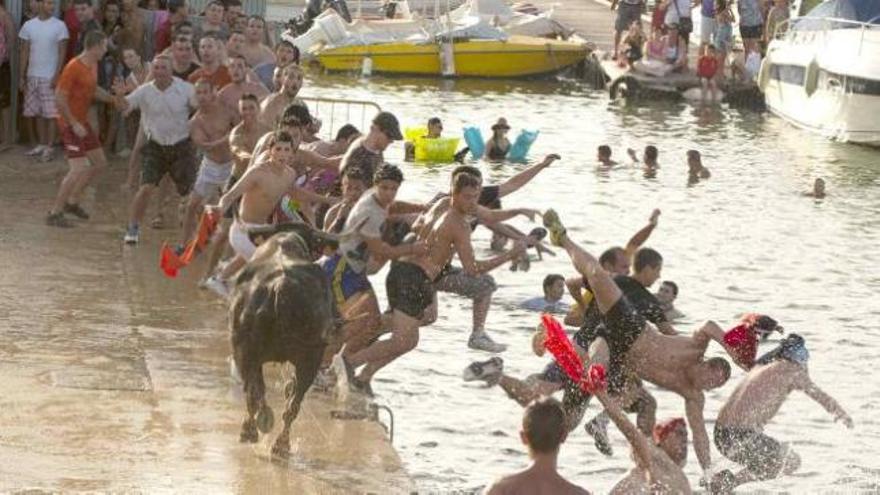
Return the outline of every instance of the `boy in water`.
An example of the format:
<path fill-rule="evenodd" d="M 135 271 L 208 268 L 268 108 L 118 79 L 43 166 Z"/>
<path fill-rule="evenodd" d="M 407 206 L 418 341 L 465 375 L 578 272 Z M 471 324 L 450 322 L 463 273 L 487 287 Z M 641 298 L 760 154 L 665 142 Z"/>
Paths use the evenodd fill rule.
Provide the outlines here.
<path fill-rule="evenodd" d="M 597 150 L 597 160 L 601 167 L 611 168 L 617 164 L 617 162 L 611 159 L 612 153 L 611 148 L 607 145 L 600 145 Z"/>
<path fill-rule="evenodd" d="M 562 314 L 566 314 L 570 306 L 562 301 L 566 288 L 565 283 L 565 278 L 559 274 L 550 274 L 545 277 L 542 285 L 544 295 L 524 301 L 520 306 L 525 310 Z"/>
<path fill-rule="evenodd" d="M 679 290 L 677 284 L 672 281 L 663 281 L 655 295 L 661 306 L 661 308 L 665 314 L 667 320 L 671 321 L 683 317 L 684 315 L 674 307 L 674 302 L 677 298 Z"/>
<path fill-rule="evenodd" d="M 565 480 L 556 470 L 559 449 L 567 435 L 565 415 L 559 402 L 551 398 L 544 398 L 530 404 L 525 410 L 520 435 L 521 441 L 527 446 L 532 462 L 530 467 L 518 473 L 506 476 L 496 481 L 484 491 L 484 495 L 531 494 L 575 495 L 589 495 L 587 491 Z"/>

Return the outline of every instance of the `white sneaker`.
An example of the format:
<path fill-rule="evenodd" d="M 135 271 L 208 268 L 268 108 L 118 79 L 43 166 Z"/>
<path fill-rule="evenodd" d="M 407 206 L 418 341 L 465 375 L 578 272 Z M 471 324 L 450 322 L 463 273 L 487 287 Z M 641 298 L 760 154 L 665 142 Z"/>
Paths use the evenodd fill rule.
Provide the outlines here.
<path fill-rule="evenodd" d="M 31 149 L 26 152 L 25 153 L 26 156 L 37 156 L 41 154 L 47 147 L 41 144 L 38 144 L 38 145 Z"/>
<path fill-rule="evenodd" d="M 499 357 L 494 357 L 488 360 L 480 362 L 473 362 L 463 371 L 463 381 L 469 381 L 483 380 L 492 385 L 497 384 L 503 372 L 503 360 Z"/>
<path fill-rule="evenodd" d="M 495 353 L 506 351 L 507 345 L 495 342 L 485 331 L 481 332 L 476 332 L 472 333 L 468 341 L 468 348 Z"/>
<path fill-rule="evenodd" d="M 38 159 L 42 162 L 47 162 L 51 161 L 54 157 L 54 152 L 53 148 L 49 147 L 44 147 Z"/>
<path fill-rule="evenodd" d="M 218 275 L 213 275 L 204 281 L 204 288 L 208 289 L 215 293 L 222 298 L 227 299 L 230 297 L 230 289 L 225 281 L 221 279 Z"/>

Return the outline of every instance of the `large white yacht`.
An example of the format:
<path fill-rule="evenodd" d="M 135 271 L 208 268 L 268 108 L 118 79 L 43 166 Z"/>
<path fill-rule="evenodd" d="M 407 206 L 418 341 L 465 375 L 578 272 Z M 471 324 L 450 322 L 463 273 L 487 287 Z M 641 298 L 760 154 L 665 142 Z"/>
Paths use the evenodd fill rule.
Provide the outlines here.
<path fill-rule="evenodd" d="M 794 18 L 777 30 L 776 37 L 769 45 L 758 79 L 767 104 L 772 112 L 794 124 L 837 140 L 880 146 L 880 0 L 830 0 L 818 5 L 803 16 Z"/>

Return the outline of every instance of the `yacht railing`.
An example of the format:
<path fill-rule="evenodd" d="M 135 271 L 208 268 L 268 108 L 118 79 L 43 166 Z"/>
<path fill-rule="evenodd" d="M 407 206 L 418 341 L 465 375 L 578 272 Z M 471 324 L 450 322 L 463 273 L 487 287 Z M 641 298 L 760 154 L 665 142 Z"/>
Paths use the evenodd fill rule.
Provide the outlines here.
<path fill-rule="evenodd" d="M 338 129 L 346 124 L 355 124 L 362 133 L 366 133 L 375 115 L 381 111 L 381 107 L 374 102 L 363 100 L 351 100 L 335 98 L 311 97 L 301 97 L 307 103 L 311 115 L 321 120 L 321 129 L 319 134 L 325 139 L 333 140 Z"/>
<path fill-rule="evenodd" d="M 858 29 L 860 33 L 859 38 L 858 55 L 862 55 L 864 45 L 872 40 L 866 41 L 865 34 L 870 31 L 880 31 L 880 24 L 876 23 L 880 19 L 880 15 L 866 22 L 847 19 L 827 17 L 813 17 L 805 16 L 785 20 L 777 25 L 773 34 L 773 39 L 786 39 L 790 41 L 799 41 L 810 42 L 818 38 L 824 38 L 829 31 L 845 29 Z M 868 53 L 876 54 L 878 51 L 869 51 Z"/>

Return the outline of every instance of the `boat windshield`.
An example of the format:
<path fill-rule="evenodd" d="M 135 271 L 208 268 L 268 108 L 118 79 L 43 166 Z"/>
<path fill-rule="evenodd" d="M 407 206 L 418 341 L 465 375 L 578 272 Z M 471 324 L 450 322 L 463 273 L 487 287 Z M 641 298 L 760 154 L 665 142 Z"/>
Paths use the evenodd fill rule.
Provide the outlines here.
<path fill-rule="evenodd" d="M 853 28 L 860 27 L 858 23 L 867 23 L 880 26 L 880 0 L 830 0 L 820 4 L 811 10 L 803 17 L 797 19 L 792 28 L 796 30 L 809 30 L 832 29 Z M 854 21 L 852 22 L 836 22 L 834 21 Z"/>

